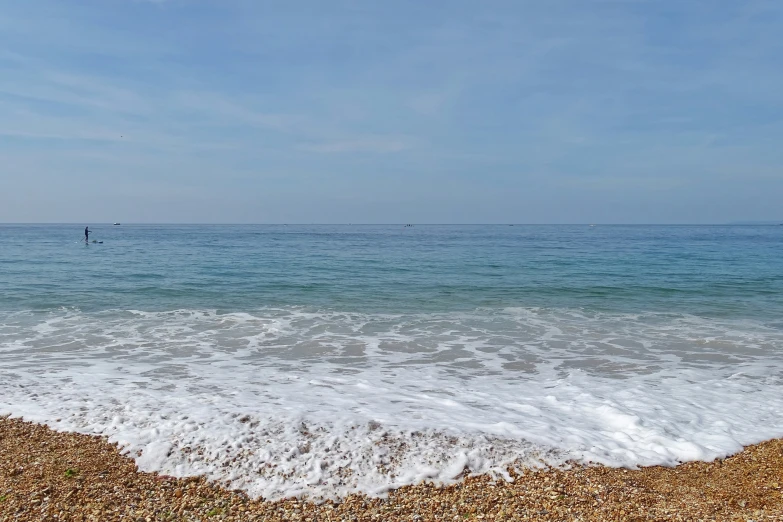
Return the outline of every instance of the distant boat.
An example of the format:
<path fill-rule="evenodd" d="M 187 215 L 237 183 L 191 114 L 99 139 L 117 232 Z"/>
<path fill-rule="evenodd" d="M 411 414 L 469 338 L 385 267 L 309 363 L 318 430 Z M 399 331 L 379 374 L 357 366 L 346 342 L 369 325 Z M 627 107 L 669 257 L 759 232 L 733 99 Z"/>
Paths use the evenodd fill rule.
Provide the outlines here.
<path fill-rule="evenodd" d="M 116 226 L 119 225 L 121 224 L 119 222 L 116 222 L 112 224 Z"/>

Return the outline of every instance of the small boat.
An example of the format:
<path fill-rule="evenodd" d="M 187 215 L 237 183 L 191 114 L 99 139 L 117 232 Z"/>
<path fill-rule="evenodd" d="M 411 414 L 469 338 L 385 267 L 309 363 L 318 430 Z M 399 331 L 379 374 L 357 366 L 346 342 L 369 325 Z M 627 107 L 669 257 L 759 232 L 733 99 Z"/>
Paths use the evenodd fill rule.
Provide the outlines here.
<path fill-rule="evenodd" d="M 116 222 L 112 224 L 116 226 L 119 225 L 121 224 L 119 222 Z"/>

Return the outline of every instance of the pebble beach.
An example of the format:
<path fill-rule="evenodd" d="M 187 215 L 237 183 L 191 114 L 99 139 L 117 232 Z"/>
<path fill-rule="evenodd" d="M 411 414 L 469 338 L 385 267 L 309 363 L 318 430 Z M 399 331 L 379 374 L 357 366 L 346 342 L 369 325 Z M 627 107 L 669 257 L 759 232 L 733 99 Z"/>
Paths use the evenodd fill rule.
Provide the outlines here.
<path fill-rule="evenodd" d="M 783 0 L 715 1 L 642 0 L 442 2 L 113 0 L 0 1 L 0 218 L 0 522 L 364 522 L 783 521 L 783 147 L 783 11 Z"/>
<path fill-rule="evenodd" d="M 741 520 L 783 520 L 783 326 L 781 236 L 776 227 L 549 226 L 235 225 L 131 225 L 103 230 L 101 247 L 70 242 L 72 226 L 0 226 L 0 467 L 0 521 L 292 521 Z M 89 269 L 91 278 L 74 278 Z"/>
<path fill-rule="evenodd" d="M 115 445 L 98 436 L 53 431 L 46 426 L 4 416 L 0 421 L 0 521 L 267 521 L 358 521 L 559 520 L 635 521 L 640 520 L 726 520 L 760 521 L 783 520 L 783 439 L 746 447 L 742 452 L 720 461 L 684 463 L 676 467 L 645 467 L 636 470 L 598 466 L 573 466 L 569 469 L 543 469 L 513 475 L 513 481 L 495 480 L 488 476 L 470 476 L 448 487 L 426 482 L 393 490 L 385 499 L 354 494 L 337 500 L 317 503 L 294 497 L 273 502 L 250 498 L 240 491 L 229 491 L 200 477 L 178 478 L 138 471 L 136 464 Z"/>

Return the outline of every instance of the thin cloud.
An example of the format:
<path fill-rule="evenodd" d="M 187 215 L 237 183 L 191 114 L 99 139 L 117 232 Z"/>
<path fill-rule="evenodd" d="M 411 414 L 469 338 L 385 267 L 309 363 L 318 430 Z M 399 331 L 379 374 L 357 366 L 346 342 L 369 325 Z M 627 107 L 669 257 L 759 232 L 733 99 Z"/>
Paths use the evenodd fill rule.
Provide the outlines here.
<path fill-rule="evenodd" d="M 394 153 L 404 151 L 412 148 L 411 144 L 403 140 L 392 138 L 366 138 L 361 139 L 342 141 L 336 141 L 305 145 L 301 146 L 302 150 L 321 153 L 376 153 L 383 154 Z"/>
<path fill-rule="evenodd" d="M 120 171 L 129 179 L 151 173 L 164 179 L 218 186 L 227 199 L 253 193 L 289 194 L 286 211 L 317 214 L 318 208 L 302 209 L 301 201 L 337 201 L 339 187 L 353 186 L 373 162 L 377 175 L 368 177 L 363 192 L 379 192 L 385 176 L 418 181 L 408 189 L 414 201 L 427 201 L 426 184 L 458 190 L 444 181 L 459 179 L 466 198 L 479 193 L 524 221 L 526 207 L 517 205 L 513 193 L 552 199 L 545 208 L 581 208 L 576 196 L 560 196 L 560 186 L 614 188 L 639 195 L 660 176 L 662 186 L 682 178 L 683 201 L 699 201 L 699 187 L 711 176 L 728 187 L 743 175 L 759 181 L 739 187 L 750 194 L 781 194 L 775 173 L 783 166 L 783 72 L 778 63 L 783 50 L 783 4 L 774 0 L 722 3 L 627 0 L 481 3 L 460 1 L 445 4 L 404 1 L 387 3 L 319 2 L 263 4 L 238 0 L 204 2 L 140 0 L 107 2 L 10 2 L 0 15 L 0 152 L 18 164 L 10 191 L 23 176 L 44 195 L 55 171 L 81 176 Z M 665 201 L 641 206 L 638 199 L 625 206 L 654 209 L 642 220 L 668 219 Z M 0 194 L 0 221 L 15 219 L 6 212 L 10 196 Z M 463 206 L 466 220 L 482 221 L 481 209 Z M 314 179 L 324 180 L 315 195 Z"/>

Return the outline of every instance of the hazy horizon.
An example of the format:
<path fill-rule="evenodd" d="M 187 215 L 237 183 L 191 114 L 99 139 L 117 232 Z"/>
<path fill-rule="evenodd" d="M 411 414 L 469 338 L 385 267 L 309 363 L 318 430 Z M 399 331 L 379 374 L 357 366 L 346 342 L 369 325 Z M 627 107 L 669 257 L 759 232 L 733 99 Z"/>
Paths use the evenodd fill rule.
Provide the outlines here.
<path fill-rule="evenodd" d="M 293 222 L 288 223 L 260 222 L 124 222 L 116 224 L 109 222 L 0 222 L 0 226 L 41 225 L 64 226 L 99 226 L 238 226 L 402 226 L 410 224 L 412 226 L 559 226 L 565 227 L 570 226 L 636 226 L 640 227 L 649 226 L 674 227 L 703 226 L 776 226 L 783 225 L 783 219 L 778 221 L 749 222 L 703 223 L 599 223 L 518 223 L 504 222 L 424 223 L 389 222 L 323 223 Z"/>

